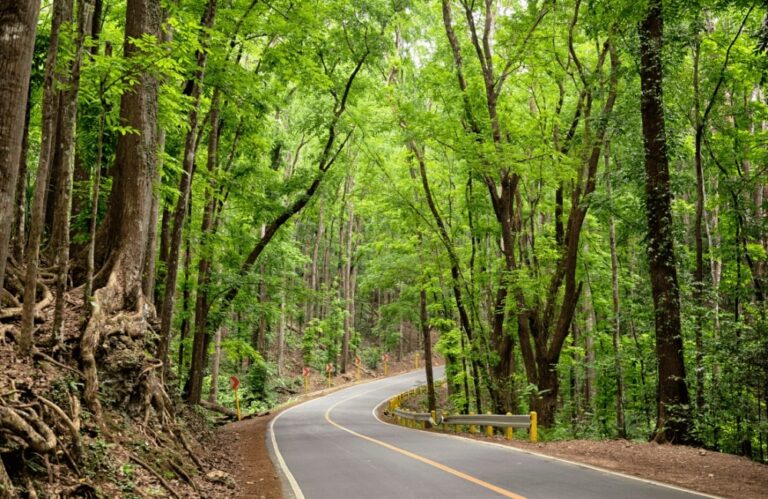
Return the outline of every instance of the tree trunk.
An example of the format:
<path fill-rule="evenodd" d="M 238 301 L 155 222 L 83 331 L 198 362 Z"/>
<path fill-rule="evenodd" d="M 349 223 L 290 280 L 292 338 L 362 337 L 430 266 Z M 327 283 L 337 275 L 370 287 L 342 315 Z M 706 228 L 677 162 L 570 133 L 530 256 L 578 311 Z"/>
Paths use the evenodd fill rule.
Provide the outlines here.
<path fill-rule="evenodd" d="M 22 2 L 6 2 L 0 12 L 0 290 L 3 289 L 5 269 L 7 260 L 16 193 L 16 188 L 20 162 L 24 127 L 24 118 L 27 101 L 32 59 L 40 2 L 36 0 L 30 0 Z"/>
<path fill-rule="evenodd" d="M 30 218 L 30 225 L 25 254 L 26 266 L 23 312 L 19 345 L 22 354 L 29 355 L 32 347 L 39 259 L 44 223 L 46 191 L 53 157 L 55 139 L 58 126 L 60 92 L 56 89 L 56 85 L 61 76 L 56 70 L 61 24 L 67 20 L 71 9 L 71 0 L 56 0 L 53 5 L 53 13 L 49 46 L 46 61 L 45 79 L 43 85 L 43 95 L 40 151 Z"/>
<path fill-rule="evenodd" d="M 211 383 L 209 397 L 208 401 L 213 404 L 218 404 L 218 382 L 222 351 L 221 345 L 223 332 L 223 328 L 219 327 L 216 332 L 214 338 L 214 351 L 211 364 Z"/>
<path fill-rule="evenodd" d="M 91 30 L 91 22 L 93 11 L 93 0 L 77 0 L 78 15 L 76 43 L 74 57 L 68 70 L 67 86 L 60 99 L 61 119 L 59 125 L 59 137 L 57 159 L 60 165 L 59 176 L 54 183 L 56 191 L 56 205 L 53 219 L 52 244 L 54 255 L 54 267 L 56 274 L 56 297 L 53 326 L 53 333 L 58 349 L 63 348 L 63 329 L 65 300 L 64 296 L 69 272 L 70 224 L 72 208 L 72 193 L 74 169 L 76 122 L 80 81 L 80 69 L 86 36 Z"/>
<path fill-rule="evenodd" d="M 16 200 L 14 210 L 14 228 L 12 236 L 12 254 L 16 261 L 20 263 L 24 261 L 24 250 L 26 239 L 26 217 L 27 213 L 26 202 L 27 198 L 26 194 L 27 176 L 27 158 L 29 147 L 29 123 L 32 104 L 30 98 L 32 90 L 30 83 L 25 108 L 25 116 L 21 150 L 19 158 L 19 169 L 16 186 Z M 2 289 L 2 282 L 0 279 L 0 289 Z"/>
<path fill-rule="evenodd" d="M 285 291 L 281 292 L 280 312 L 278 326 L 277 349 L 277 368 L 278 376 L 282 376 L 284 371 L 285 351 L 285 340 L 286 318 L 286 300 Z"/>
<path fill-rule="evenodd" d="M 181 373 L 184 365 L 184 360 L 185 340 L 189 337 L 191 320 L 190 300 L 191 296 L 191 280 L 190 276 L 191 260 L 191 246 L 190 237 L 187 237 L 185 243 L 184 266 L 184 280 L 182 292 L 182 305 L 183 315 L 180 327 L 180 334 L 178 352 L 178 362 L 177 364 L 178 372 Z"/>
<path fill-rule="evenodd" d="M 99 82 L 99 98 L 101 105 L 98 120 L 98 134 L 96 152 L 96 159 L 91 180 L 90 218 L 89 225 L 89 240 L 87 253 L 85 287 L 83 294 L 87 316 L 90 317 L 92 311 L 92 296 L 95 265 L 96 238 L 98 223 L 98 210 L 99 206 L 104 142 L 104 128 L 107 112 L 107 102 L 105 98 L 105 88 L 106 82 L 104 78 Z M 93 23 L 97 23 L 101 2 L 97 0 Z M 111 56 L 112 52 L 111 44 L 107 43 L 104 51 L 106 56 Z"/>
<path fill-rule="evenodd" d="M 432 346 L 427 305 L 427 299 L 426 290 L 422 287 L 419 297 L 420 313 L 420 325 L 422 334 L 424 353 L 424 363 L 427 387 L 428 405 L 429 412 L 436 411 L 436 402 L 432 361 Z"/>
<path fill-rule="evenodd" d="M 683 353 L 683 346 L 680 316 L 680 304 L 672 229 L 671 200 L 663 102 L 662 41 L 663 23 L 661 0 L 652 0 L 646 15 L 639 25 L 640 45 L 641 113 L 645 151 L 646 191 L 646 206 L 648 225 L 648 256 L 655 315 L 656 341 L 656 353 L 658 361 L 658 411 L 654 440 L 660 443 L 667 442 L 682 444 L 690 442 L 688 405 L 689 399 Z"/>
<path fill-rule="evenodd" d="M 316 316 L 316 301 L 319 299 L 318 294 L 319 290 L 318 265 L 319 249 L 324 236 L 324 205 L 320 203 L 318 218 L 318 223 L 317 230 L 312 252 L 312 258 L 310 264 L 310 277 L 309 281 L 311 295 L 308 301 L 307 311 L 305 319 L 306 324 Z"/>
<path fill-rule="evenodd" d="M 583 306 L 585 321 L 584 348 L 585 354 L 585 368 L 586 374 L 585 378 L 584 395 L 585 409 L 593 413 L 594 406 L 597 396 L 597 381 L 595 344 L 596 324 L 596 320 L 591 291 L 591 286 L 589 283 L 585 288 Z M 585 252 L 588 252 L 588 247 L 585 243 Z"/>
<path fill-rule="evenodd" d="M 121 96 L 120 125 L 134 128 L 138 132 L 118 136 L 113 181 L 113 185 L 119 187 L 112 190 L 106 218 L 103 226 L 104 260 L 100 273 L 106 286 L 96 291 L 94 312 L 81 339 L 81 359 L 85 376 L 84 400 L 97 421 L 101 421 L 101 406 L 97 396 L 99 383 L 95 356 L 101 333 L 110 315 L 124 310 L 143 311 L 144 305 L 141 274 L 145 255 L 151 204 L 152 184 L 156 162 L 158 91 L 158 81 L 149 71 L 137 76 L 136 83 Z M 160 38 L 161 10 L 158 0 L 127 0 L 124 53 L 127 58 L 134 57 L 138 50 L 132 40 L 148 35 Z"/>
<path fill-rule="evenodd" d="M 619 271 L 616 238 L 615 221 L 611 214 L 609 224 L 609 241 L 611 256 L 613 333 L 612 338 L 614 354 L 614 363 L 616 382 L 616 417 L 618 438 L 627 438 L 624 408 L 624 382 L 622 365 L 621 342 L 621 314 L 619 284 Z M 607 177 L 606 187 L 609 203 L 613 202 L 609 167 L 610 153 L 607 145 L 604 153 Z"/>
<path fill-rule="evenodd" d="M 202 384 L 205 366 L 206 352 L 206 340 L 208 310 L 210 306 L 207 287 L 210 280 L 212 262 L 209 251 L 202 251 L 202 255 L 198 264 L 198 275 L 197 292 L 195 306 L 195 330 L 193 340 L 189 373 L 184 391 L 185 398 L 189 403 L 198 404 L 202 397 Z M 220 94 L 217 88 L 211 102 L 211 128 L 209 134 L 207 173 L 213 183 L 218 162 L 220 120 L 219 118 Z M 201 240 L 203 245 L 209 244 L 208 238 L 215 230 L 214 214 L 217 201 L 214 194 L 214 185 L 210 184 L 206 190 L 206 204 L 201 225 Z"/>
<path fill-rule="evenodd" d="M 187 82 L 188 93 L 185 89 L 186 94 L 190 95 L 194 103 L 189 118 L 190 127 L 186 135 L 181 179 L 179 189 L 179 197 L 174 214 L 174 221 L 166 267 L 165 286 L 160 318 L 161 322 L 159 334 L 160 338 L 156 355 L 158 359 L 167 365 L 168 353 L 171 334 L 171 323 L 173 316 L 178 268 L 185 217 L 190 203 L 190 195 L 195 166 L 196 150 L 196 142 L 198 127 L 198 117 L 207 57 L 208 34 L 214 23 L 217 4 L 217 0 L 209 0 L 201 25 L 203 29 L 202 33 L 201 48 L 197 54 L 197 66 L 193 78 Z"/>
<path fill-rule="evenodd" d="M 350 343 L 353 332 L 353 325 L 351 322 L 352 280 L 352 251 L 354 231 L 354 207 L 351 199 L 347 201 L 347 219 L 346 224 L 342 224 L 341 251 L 342 257 L 342 289 L 345 311 L 343 322 L 343 331 L 341 369 L 342 374 L 346 372 L 350 353 Z M 351 193 L 353 186 L 353 178 L 349 176 L 345 187 L 346 197 L 351 197 Z"/>

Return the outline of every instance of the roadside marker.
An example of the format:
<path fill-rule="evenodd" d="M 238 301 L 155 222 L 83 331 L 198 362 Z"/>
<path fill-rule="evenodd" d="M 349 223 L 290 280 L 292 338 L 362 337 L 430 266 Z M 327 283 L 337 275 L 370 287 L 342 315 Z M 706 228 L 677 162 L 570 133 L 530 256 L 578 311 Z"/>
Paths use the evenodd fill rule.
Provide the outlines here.
<path fill-rule="evenodd" d="M 236 405 L 236 412 L 238 421 L 242 420 L 241 419 L 241 412 L 239 400 L 238 389 L 240 382 L 237 376 L 232 375 L 230 378 L 231 385 L 234 392 Z"/>

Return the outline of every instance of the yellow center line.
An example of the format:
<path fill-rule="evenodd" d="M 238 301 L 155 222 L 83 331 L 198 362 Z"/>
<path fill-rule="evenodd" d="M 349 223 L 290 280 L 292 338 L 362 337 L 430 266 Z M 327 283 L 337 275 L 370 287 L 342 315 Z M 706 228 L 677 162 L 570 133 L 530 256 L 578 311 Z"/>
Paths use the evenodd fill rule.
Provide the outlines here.
<path fill-rule="evenodd" d="M 325 416 L 326 421 L 335 427 L 362 439 L 376 444 L 416 460 L 479 486 L 483 487 L 503 496 L 514 499 L 526 499 L 525 497 L 479 479 L 448 466 L 419 455 L 393 445 L 360 433 L 340 425 L 330 418 L 330 414 L 333 409 L 340 404 L 356 397 L 355 396 L 337 402 L 327 409 Z"/>

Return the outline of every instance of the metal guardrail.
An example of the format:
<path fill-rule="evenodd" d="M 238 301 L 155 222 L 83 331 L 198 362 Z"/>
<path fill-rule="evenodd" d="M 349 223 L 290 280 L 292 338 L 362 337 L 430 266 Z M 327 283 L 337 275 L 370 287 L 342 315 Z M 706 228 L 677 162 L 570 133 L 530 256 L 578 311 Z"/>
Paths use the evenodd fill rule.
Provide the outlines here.
<path fill-rule="evenodd" d="M 440 414 L 414 412 L 406 410 L 400 408 L 403 401 L 418 394 L 423 393 L 423 388 L 419 387 L 400 394 L 389 400 L 389 411 L 395 416 L 397 423 L 405 426 L 426 428 L 428 423 L 432 427 L 452 425 L 457 433 L 461 426 L 468 426 L 469 433 L 477 433 L 478 426 L 485 426 L 487 436 L 493 436 L 494 428 L 505 428 L 505 435 L 508 440 L 512 439 L 513 429 L 518 428 L 528 429 L 531 442 L 537 442 L 537 415 L 535 411 L 525 415 L 500 414 L 464 415 L 450 415 L 444 416 Z"/>
<path fill-rule="evenodd" d="M 487 414 L 485 415 L 450 415 L 442 418 L 442 423 L 447 424 L 477 425 L 509 428 L 531 428 L 531 415 L 505 415 Z"/>

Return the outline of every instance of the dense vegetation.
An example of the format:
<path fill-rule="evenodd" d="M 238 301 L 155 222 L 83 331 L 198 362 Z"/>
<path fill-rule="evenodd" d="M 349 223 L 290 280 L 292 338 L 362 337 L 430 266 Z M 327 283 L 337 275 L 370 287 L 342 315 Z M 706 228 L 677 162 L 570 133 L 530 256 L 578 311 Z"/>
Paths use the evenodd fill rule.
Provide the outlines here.
<path fill-rule="evenodd" d="M 117 330 L 141 342 L 133 374 L 143 418 L 167 418 L 175 402 L 231 404 L 226 380 L 231 373 L 245 378 L 251 410 L 273 405 L 276 390 L 295 390 L 303 365 L 320 372 L 329 361 L 344 373 L 357 355 L 372 369 L 386 352 L 395 358 L 434 345 L 446 362 L 453 406 L 470 412 L 536 410 L 550 436 L 627 437 L 696 444 L 768 461 L 768 327 L 765 298 L 768 281 L 768 109 L 766 102 L 768 11 L 763 3 L 742 1 L 442 0 L 326 0 L 184 0 L 31 0 L 0 5 L 0 317 L 20 356 L 30 358 L 43 350 L 63 362 L 77 362 L 84 376 L 77 393 L 96 422 L 103 416 L 100 376 L 117 376 L 107 341 Z M 44 342 L 34 322 L 50 306 Z M 15 429 L 2 411 L 1 432 Z"/>

